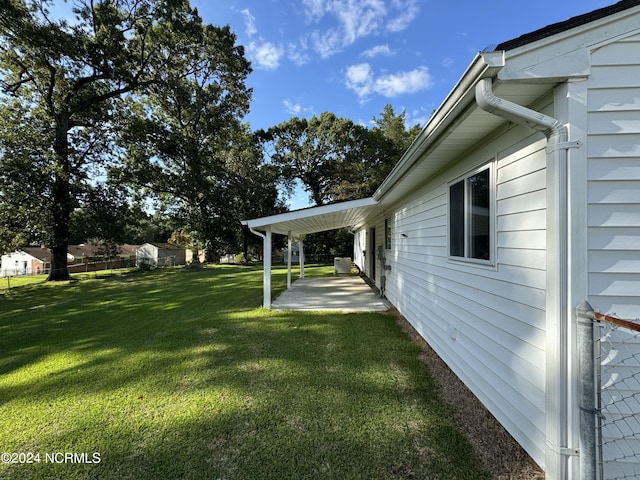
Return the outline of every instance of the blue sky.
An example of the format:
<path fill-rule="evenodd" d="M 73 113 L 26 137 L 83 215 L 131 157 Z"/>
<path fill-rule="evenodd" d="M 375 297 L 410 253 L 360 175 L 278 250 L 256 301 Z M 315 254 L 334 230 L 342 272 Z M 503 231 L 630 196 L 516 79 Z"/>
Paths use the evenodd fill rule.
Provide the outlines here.
<path fill-rule="evenodd" d="M 247 83 L 253 90 L 251 110 L 245 119 L 254 130 L 270 127 L 296 116 L 309 118 L 327 111 L 370 127 L 373 116 L 378 117 L 386 104 L 391 104 L 397 114 L 406 110 L 408 127 L 417 124 L 424 126 L 430 115 L 443 101 L 478 52 L 537 29 L 615 3 L 617 0 L 538 0 L 527 2 L 519 0 L 191 0 L 205 22 L 217 25 L 230 25 L 253 67 Z M 309 206 L 307 195 L 299 190 L 289 201 L 291 209 Z M 62 0 L 55 0 L 59 8 L 68 9 L 71 2 L 63 5 Z"/>
<path fill-rule="evenodd" d="M 253 129 L 267 128 L 295 116 L 308 117 L 328 111 L 366 125 L 389 103 L 397 113 L 406 110 L 409 123 L 424 125 L 432 111 L 438 107 L 455 84 L 478 51 L 550 24 L 615 3 L 603 0 L 538 0 L 531 2 L 515 1 L 439 0 L 191 0 L 207 23 L 229 24 L 246 50 L 254 70 L 247 82 L 254 89 L 251 111 L 247 118 Z"/>
<path fill-rule="evenodd" d="M 539 0 L 528 2 L 512 0 L 246 0 L 191 0 L 207 24 L 230 24 L 254 69 L 247 84 L 254 89 L 251 110 L 246 119 L 254 130 L 273 126 L 294 116 L 309 117 L 328 111 L 368 126 L 374 116 L 378 117 L 386 104 L 391 104 L 397 114 L 405 110 L 408 124 L 424 126 L 432 111 L 440 105 L 478 52 L 542 27 L 615 3 L 615 0 Z M 288 203 L 292 209 L 309 206 L 308 196 L 299 189 Z"/>

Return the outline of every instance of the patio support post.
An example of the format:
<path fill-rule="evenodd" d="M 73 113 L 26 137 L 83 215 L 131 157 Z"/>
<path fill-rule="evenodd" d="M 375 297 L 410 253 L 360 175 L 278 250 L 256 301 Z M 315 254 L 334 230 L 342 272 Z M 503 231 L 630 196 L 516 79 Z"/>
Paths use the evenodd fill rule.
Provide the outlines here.
<path fill-rule="evenodd" d="M 302 236 L 299 240 L 299 256 L 300 274 L 300 278 L 305 278 L 304 267 L 304 246 Z"/>
<path fill-rule="evenodd" d="M 288 231 L 288 236 L 287 249 L 288 253 L 287 262 L 287 289 L 291 288 L 291 282 L 292 252 L 292 235 L 291 231 Z"/>
<path fill-rule="evenodd" d="M 271 226 L 267 226 L 266 228 L 263 247 L 263 265 L 264 269 L 263 278 L 263 307 L 270 309 L 271 307 L 271 271 L 272 249 L 272 237 Z"/>

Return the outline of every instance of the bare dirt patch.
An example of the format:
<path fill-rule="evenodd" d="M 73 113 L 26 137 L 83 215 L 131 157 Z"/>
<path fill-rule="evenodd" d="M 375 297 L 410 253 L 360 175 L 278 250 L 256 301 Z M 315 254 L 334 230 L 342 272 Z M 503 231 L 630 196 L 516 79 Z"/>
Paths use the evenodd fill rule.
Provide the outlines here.
<path fill-rule="evenodd" d="M 484 469 L 496 480 L 541 480 L 545 478 L 543 471 L 462 382 L 458 378 L 405 318 L 397 313 L 397 322 L 412 341 L 421 346 L 422 350 L 420 358 L 428 367 L 446 402 L 451 405 L 454 412 L 452 422 L 466 437 L 471 444 Z"/>

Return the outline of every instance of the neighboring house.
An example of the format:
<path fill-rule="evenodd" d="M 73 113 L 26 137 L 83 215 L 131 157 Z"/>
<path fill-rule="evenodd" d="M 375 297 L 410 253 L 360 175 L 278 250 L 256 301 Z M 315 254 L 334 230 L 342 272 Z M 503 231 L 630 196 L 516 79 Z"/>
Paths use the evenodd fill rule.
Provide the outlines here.
<path fill-rule="evenodd" d="M 355 234 L 354 261 L 544 470 L 548 479 L 580 479 L 578 384 L 575 308 L 586 299 L 597 310 L 632 319 L 640 317 L 640 1 L 625 1 L 539 30 L 499 45 L 494 52 L 480 52 L 402 158 L 371 198 L 287 213 L 243 222 L 264 238 L 266 260 L 274 233 L 297 237 L 313 232 L 348 226 Z M 640 439 L 640 383 L 627 386 L 634 394 L 625 406 L 636 415 L 626 427 Z M 640 458 L 632 453 L 611 467 L 623 478 L 640 478 Z M 264 304 L 269 307 L 270 265 L 266 263 Z M 604 459 L 613 458 L 617 445 L 604 446 Z M 640 371 L 638 355 L 629 367 Z"/>
<path fill-rule="evenodd" d="M 126 244 L 119 246 L 117 256 L 121 263 L 108 263 L 104 255 L 103 247 L 91 244 L 68 245 L 67 264 L 71 272 L 109 268 L 115 265 L 122 266 L 132 257 L 136 255 L 137 246 Z M 7 254 L 2 256 L 0 276 L 30 275 L 44 273 L 48 273 L 51 265 L 51 253 L 49 249 L 42 247 L 26 247 L 21 250 Z M 91 269 L 86 265 L 90 263 Z"/>
<path fill-rule="evenodd" d="M 99 256 L 101 257 L 104 256 L 103 249 L 101 246 L 92 244 L 81 244 L 77 245 L 69 245 L 67 250 L 68 254 L 69 260 L 74 262 L 75 260 L 81 261 L 86 258 L 93 258 Z"/>
<path fill-rule="evenodd" d="M 125 244 L 122 245 L 118 247 L 118 255 L 125 257 L 135 256 L 137 252 L 139 245 Z"/>
<path fill-rule="evenodd" d="M 292 244 L 291 253 L 291 262 L 298 263 L 300 260 L 299 244 L 300 243 L 296 242 Z M 283 248 L 282 253 L 283 260 L 284 262 L 288 262 L 289 256 L 289 252 L 288 248 Z"/>
<path fill-rule="evenodd" d="M 40 247 L 26 247 L 21 250 L 6 254 L 1 257 L 1 277 L 38 274 L 47 272 L 50 267 L 51 258 L 51 254 L 48 249 Z"/>
<path fill-rule="evenodd" d="M 182 265 L 186 264 L 186 248 L 174 244 L 166 243 L 146 243 L 138 247 L 136 254 L 136 261 L 137 265 L 144 263 L 161 266 L 169 266 Z"/>

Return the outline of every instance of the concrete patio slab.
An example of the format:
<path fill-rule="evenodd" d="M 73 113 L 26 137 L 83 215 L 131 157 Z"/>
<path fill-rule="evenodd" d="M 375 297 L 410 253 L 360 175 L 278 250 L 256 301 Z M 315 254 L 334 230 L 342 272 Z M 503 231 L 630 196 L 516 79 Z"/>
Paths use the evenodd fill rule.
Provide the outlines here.
<path fill-rule="evenodd" d="M 386 311 L 390 305 L 381 299 L 378 295 L 362 278 L 355 276 L 334 276 L 336 277 L 306 278 L 296 280 L 289 289 L 282 293 L 271 305 L 272 310 L 321 310 L 350 312 L 373 311 Z"/>

